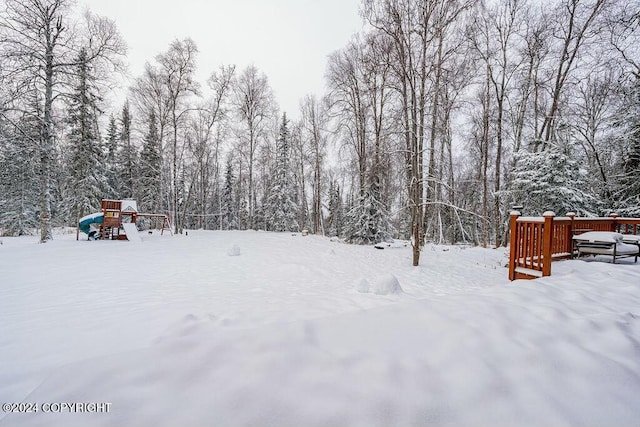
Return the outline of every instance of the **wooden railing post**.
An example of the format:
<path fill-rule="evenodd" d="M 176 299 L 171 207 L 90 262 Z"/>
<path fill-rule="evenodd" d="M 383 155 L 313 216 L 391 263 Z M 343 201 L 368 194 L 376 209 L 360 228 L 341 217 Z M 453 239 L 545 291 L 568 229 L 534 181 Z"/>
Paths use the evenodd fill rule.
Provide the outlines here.
<path fill-rule="evenodd" d="M 573 258 L 573 239 L 575 223 L 575 219 L 576 213 L 572 212 L 568 212 L 566 215 L 570 220 L 570 222 L 569 227 L 567 232 L 566 243 L 567 247 L 565 248 L 567 252 L 571 253 L 571 258 Z"/>
<path fill-rule="evenodd" d="M 618 214 L 616 213 L 612 213 L 608 216 L 612 219 L 611 226 L 611 230 L 612 232 L 616 232 L 620 230 L 617 230 L 617 220 Z"/>
<path fill-rule="evenodd" d="M 516 257 L 520 255 L 517 253 L 518 241 L 519 237 L 517 234 L 517 220 L 521 213 L 517 211 L 511 211 L 510 216 L 510 247 L 509 270 L 509 280 L 511 281 L 515 280 L 516 272 L 515 273 L 516 261 Z"/>
<path fill-rule="evenodd" d="M 553 233 L 553 222 L 555 215 L 555 213 L 551 211 L 548 211 L 543 214 L 544 220 L 543 240 L 542 257 L 542 276 L 550 276 L 551 274 L 552 251 Z"/>

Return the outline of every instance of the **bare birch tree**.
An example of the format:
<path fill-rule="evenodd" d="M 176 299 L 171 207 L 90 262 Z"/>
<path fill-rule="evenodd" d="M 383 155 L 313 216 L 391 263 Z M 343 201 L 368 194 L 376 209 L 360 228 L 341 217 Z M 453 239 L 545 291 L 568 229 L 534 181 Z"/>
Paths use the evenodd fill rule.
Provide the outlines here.
<path fill-rule="evenodd" d="M 401 103 L 401 119 L 406 147 L 405 156 L 407 176 L 409 210 L 411 219 L 413 254 L 413 265 L 418 266 L 421 248 L 424 242 L 425 218 L 429 217 L 429 208 L 434 202 L 436 175 L 436 146 L 438 123 L 438 115 L 440 111 L 440 89 L 445 57 L 444 47 L 448 31 L 461 15 L 473 5 L 475 1 L 455 1 L 433 0 L 410 1 L 406 0 L 363 0 L 363 13 L 369 24 L 389 37 L 393 45 L 391 61 L 395 84 Z M 425 151 L 428 155 L 426 175 L 424 170 Z M 429 144 L 426 152 L 424 146 L 425 140 Z M 430 127 L 426 124 L 429 117 Z M 423 185 L 426 178 L 427 188 Z"/>
<path fill-rule="evenodd" d="M 254 66 L 250 65 L 237 78 L 234 88 L 236 110 L 242 123 L 242 129 L 240 136 L 242 140 L 241 151 L 246 154 L 248 169 L 247 185 L 248 197 L 247 203 L 248 227 L 254 228 L 254 214 L 257 195 L 255 190 L 254 173 L 256 152 L 269 124 L 275 102 L 272 90 L 265 75 Z"/>
<path fill-rule="evenodd" d="M 199 85 L 194 79 L 196 65 L 195 58 L 198 50 L 194 42 L 189 38 L 182 40 L 173 40 L 167 52 L 157 56 L 156 60 L 158 64 L 161 82 L 165 88 L 163 93 L 166 97 L 166 103 L 172 132 L 170 141 L 171 169 L 171 205 L 173 214 L 174 228 L 174 233 L 181 233 L 184 225 L 180 223 L 179 210 L 179 202 L 180 184 L 178 179 L 180 163 L 179 152 L 179 135 L 181 127 L 185 125 L 189 107 L 188 100 L 190 96 L 199 94 Z"/>
<path fill-rule="evenodd" d="M 551 92 L 550 104 L 545 115 L 542 125 L 537 134 L 535 150 L 540 149 L 540 142 L 549 143 L 554 137 L 554 133 L 557 122 L 561 100 L 570 75 L 574 69 L 580 53 L 584 46 L 594 35 L 599 30 L 596 26 L 597 19 L 611 0 L 597 0 L 593 1 L 581 0 L 563 0 L 556 11 L 557 24 L 554 36 L 560 40 L 560 49 L 556 58 L 557 62 L 553 66 L 555 76 Z"/>
<path fill-rule="evenodd" d="M 210 221 L 206 220 L 209 211 L 211 187 L 218 187 L 220 175 L 220 146 L 226 134 L 226 127 L 225 122 L 228 116 L 229 110 L 227 103 L 235 71 L 235 66 L 221 66 L 219 70 L 212 73 L 207 82 L 209 87 L 212 91 L 211 97 L 200 106 L 190 120 L 190 127 L 193 135 L 192 142 L 192 149 L 197 170 L 197 181 L 196 185 L 197 195 L 198 228 L 207 228 Z"/>
<path fill-rule="evenodd" d="M 332 114 L 337 120 L 338 130 L 341 134 L 344 141 L 355 157 L 357 168 L 357 189 L 359 197 L 363 197 L 365 192 L 368 157 L 369 153 L 368 146 L 368 109 L 365 84 L 363 76 L 363 59 L 364 53 L 361 39 L 357 36 L 352 38 L 345 48 L 335 52 L 329 57 L 326 76 L 329 84 L 329 92 L 328 97 Z"/>
<path fill-rule="evenodd" d="M 314 95 L 307 95 L 303 100 L 301 104 L 303 136 L 306 140 L 313 173 L 312 188 L 312 198 L 311 221 L 313 233 L 325 232 L 322 222 L 322 203 L 323 173 L 327 142 L 326 128 L 327 122 L 327 114 L 324 105 Z"/>

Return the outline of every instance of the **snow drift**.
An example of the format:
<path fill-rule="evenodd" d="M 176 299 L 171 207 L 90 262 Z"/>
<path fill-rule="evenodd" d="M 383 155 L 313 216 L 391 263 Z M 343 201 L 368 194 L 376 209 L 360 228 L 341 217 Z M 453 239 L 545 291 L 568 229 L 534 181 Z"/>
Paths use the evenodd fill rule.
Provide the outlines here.
<path fill-rule="evenodd" d="M 553 276 L 533 281 L 508 281 L 502 252 L 481 249 L 431 250 L 424 253 L 421 267 L 410 267 L 410 248 L 386 251 L 334 243 L 316 236 L 300 239 L 287 234 L 248 232 L 190 232 L 188 237 L 142 236 L 145 245 L 128 245 L 122 242 L 80 242 L 60 240 L 37 246 L 29 238 L 6 238 L 0 249 L 3 297 L 0 301 L 0 401 L 5 402 L 112 402 L 109 413 L 67 413 L 5 414 L 0 426 L 96 425 L 159 426 L 334 425 L 363 426 L 484 425 L 636 425 L 640 415 L 640 264 L 571 261 L 555 262 Z M 98 275 L 78 265 L 78 257 L 89 252 L 115 268 Z M 229 257 L 226 249 L 241 244 L 242 256 Z"/>

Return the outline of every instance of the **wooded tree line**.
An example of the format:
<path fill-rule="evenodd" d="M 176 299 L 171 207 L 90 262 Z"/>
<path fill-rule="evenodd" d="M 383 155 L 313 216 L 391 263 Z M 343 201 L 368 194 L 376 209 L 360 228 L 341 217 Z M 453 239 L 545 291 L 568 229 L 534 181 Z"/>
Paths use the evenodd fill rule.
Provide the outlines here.
<path fill-rule="evenodd" d="M 294 121 L 280 111 L 266 75 L 256 67 L 219 66 L 204 83 L 196 80 L 198 48 L 191 39 L 176 40 L 147 63 L 142 74 L 133 78 L 127 102 L 115 111 L 109 111 L 102 98 L 125 60 L 125 48 L 113 21 L 90 15 L 75 19 L 68 0 L 3 0 L 0 21 L 0 56 L 0 228 L 15 235 L 39 228 L 42 242 L 49 238 L 51 225 L 74 225 L 80 216 L 98 210 L 101 197 L 136 198 L 145 211 L 170 213 L 176 233 L 185 228 L 295 231 L 304 228 L 357 243 L 374 243 L 391 237 L 412 238 L 416 266 L 425 241 L 502 245 L 506 238 L 508 213 L 514 205 L 522 205 L 525 214 L 538 215 L 549 209 L 559 213 L 640 215 L 640 57 L 638 53 L 640 2 L 616 0 L 495 0 L 362 0 L 363 30 L 328 58 L 326 76 L 329 93 L 304 96 Z"/>

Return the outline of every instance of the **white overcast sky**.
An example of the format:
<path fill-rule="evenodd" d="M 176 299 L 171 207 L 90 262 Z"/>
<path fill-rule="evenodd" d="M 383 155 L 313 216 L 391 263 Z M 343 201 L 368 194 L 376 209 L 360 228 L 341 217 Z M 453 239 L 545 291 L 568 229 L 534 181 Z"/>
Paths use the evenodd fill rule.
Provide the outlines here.
<path fill-rule="evenodd" d="M 297 118 L 299 100 L 308 93 L 323 94 L 327 54 L 345 46 L 351 36 L 363 27 L 358 12 L 360 0 L 78 0 L 79 10 L 89 8 L 93 13 L 113 18 L 128 47 L 129 73 L 134 77 L 140 75 L 145 62 L 150 61 L 159 53 L 166 51 L 171 40 L 191 37 L 198 46 L 198 77 L 203 84 L 207 76 L 221 65 L 236 64 L 238 71 L 252 63 L 266 74 L 282 110 Z"/>

